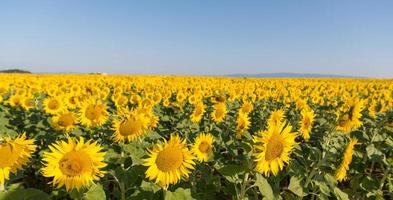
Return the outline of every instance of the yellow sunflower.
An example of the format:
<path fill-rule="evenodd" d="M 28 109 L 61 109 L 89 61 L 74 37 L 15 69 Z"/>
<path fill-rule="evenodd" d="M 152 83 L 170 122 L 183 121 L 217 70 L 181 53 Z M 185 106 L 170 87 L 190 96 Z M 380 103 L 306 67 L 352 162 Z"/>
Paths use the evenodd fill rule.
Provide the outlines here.
<path fill-rule="evenodd" d="M 249 128 L 250 124 L 251 124 L 248 115 L 242 112 L 239 112 L 237 119 L 236 136 L 237 139 L 240 139 Z"/>
<path fill-rule="evenodd" d="M 8 102 L 11 107 L 17 107 L 22 105 L 23 101 L 22 102 L 23 97 L 19 95 L 13 95 L 9 98 Z"/>
<path fill-rule="evenodd" d="M 271 126 L 280 126 L 280 125 L 284 119 L 284 110 L 282 109 L 278 109 L 280 110 L 276 110 L 272 112 L 268 120 L 268 125 Z"/>
<path fill-rule="evenodd" d="M 214 137 L 210 134 L 205 134 L 203 133 L 198 135 L 191 149 L 191 150 L 196 157 L 197 160 L 201 162 L 205 162 L 212 158 L 213 154 L 213 149 Z"/>
<path fill-rule="evenodd" d="M 35 107 L 36 106 L 36 102 L 33 96 L 31 95 L 27 96 L 26 96 L 22 98 L 22 103 L 21 105 L 23 109 L 28 110 L 29 110 Z"/>
<path fill-rule="evenodd" d="M 27 139 L 25 134 L 21 135 L 13 140 L 9 138 L 5 138 L 5 139 L 2 143 L 0 140 L 0 188 L 4 188 L 5 181 L 9 179 L 10 174 L 15 172 L 20 169 L 28 162 L 36 148 L 36 145 L 34 145 L 34 140 L 30 139 Z"/>
<path fill-rule="evenodd" d="M 86 143 L 82 137 L 78 140 L 74 138 L 68 138 L 68 141 L 57 141 L 56 143 L 49 146 L 50 151 L 44 152 L 43 157 L 43 162 L 44 166 L 42 169 L 42 174 L 46 177 L 53 177 L 52 185 L 58 188 L 65 186 L 67 191 L 74 189 L 78 190 L 83 187 L 86 187 L 103 177 L 106 172 L 102 170 L 107 164 L 103 162 L 105 154 L 102 150 L 102 147 L 96 142 L 89 140 Z"/>
<path fill-rule="evenodd" d="M 98 101 L 90 100 L 86 102 L 85 102 L 80 111 L 79 112 L 79 120 L 81 124 L 87 127 L 91 127 L 100 126 L 104 124 L 107 121 L 108 117 L 108 113 L 107 108 L 105 104 Z"/>
<path fill-rule="evenodd" d="M 240 111 L 246 114 L 248 114 L 252 111 L 254 107 L 252 103 L 248 101 L 247 101 L 243 103 L 240 109 Z"/>
<path fill-rule="evenodd" d="M 193 113 L 191 115 L 191 121 L 195 123 L 199 123 L 202 118 L 205 111 L 205 104 L 204 106 L 203 102 L 199 102 L 195 104 L 195 107 Z"/>
<path fill-rule="evenodd" d="M 143 113 L 138 110 L 133 110 L 131 111 L 125 111 L 124 113 L 120 114 L 121 116 L 113 121 L 113 129 L 115 132 L 113 138 L 116 142 L 127 140 L 125 141 L 133 141 L 138 138 L 144 134 L 145 134 L 149 127 L 149 123 L 150 121 L 148 117 Z"/>
<path fill-rule="evenodd" d="M 214 105 L 214 110 L 212 114 L 212 118 L 214 122 L 218 123 L 223 121 L 225 117 L 227 112 L 227 108 L 225 102 L 220 102 L 222 103 L 218 103 Z"/>
<path fill-rule="evenodd" d="M 340 182 L 347 179 L 346 178 L 347 171 L 349 168 L 349 166 L 352 161 L 353 150 L 355 145 L 358 144 L 357 141 L 357 139 L 350 139 L 350 140 L 345 150 L 343 157 L 343 159 L 339 167 L 336 171 L 335 176 L 336 180 Z"/>
<path fill-rule="evenodd" d="M 256 171 L 262 173 L 266 176 L 269 176 L 271 172 L 274 176 L 283 169 L 285 163 L 288 163 L 290 159 L 290 155 L 296 143 L 295 140 L 297 134 L 292 132 L 292 127 L 288 124 L 282 123 L 278 126 L 269 126 L 267 130 L 259 132 L 257 136 L 254 136 L 254 148 L 255 152 L 254 153 L 256 164 Z"/>
<path fill-rule="evenodd" d="M 303 137 L 306 141 L 310 138 L 310 134 L 314 121 L 315 115 L 313 110 L 311 110 L 305 109 L 301 111 L 301 114 L 302 118 L 300 124 L 300 132 L 302 133 Z"/>
<path fill-rule="evenodd" d="M 51 114 L 55 114 L 63 111 L 65 107 L 65 106 L 62 99 L 59 97 L 47 97 L 43 102 L 44 111 L 47 113 Z"/>
<path fill-rule="evenodd" d="M 165 188 L 167 188 L 171 184 L 175 184 L 179 182 L 182 177 L 188 177 L 191 172 L 194 168 L 195 163 L 193 162 L 194 157 L 191 151 L 187 148 L 186 141 L 181 139 L 178 135 L 171 135 L 169 141 L 165 140 L 163 144 L 156 144 L 154 148 L 149 151 L 149 158 L 144 160 L 144 165 L 149 167 L 148 168 L 145 173 L 146 177 L 150 180 L 155 180 L 156 183 Z"/>
<path fill-rule="evenodd" d="M 361 111 L 363 110 L 364 105 L 364 101 L 357 98 L 352 98 L 348 100 L 344 106 L 342 115 L 338 117 L 338 124 L 336 129 L 345 133 L 348 133 L 358 128 L 362 125 L 361 117 L 362 117 Z"/>
<path fill-rule="evenodd" d="M 72 112 L 68 111 L 63 112 L 59 113 L 52 117 L 52 125 L 55 129 L 60 130 L 66 133 L 68 133 L 74 129 L 77 123 L 77 119 L 76 115 Z"/>

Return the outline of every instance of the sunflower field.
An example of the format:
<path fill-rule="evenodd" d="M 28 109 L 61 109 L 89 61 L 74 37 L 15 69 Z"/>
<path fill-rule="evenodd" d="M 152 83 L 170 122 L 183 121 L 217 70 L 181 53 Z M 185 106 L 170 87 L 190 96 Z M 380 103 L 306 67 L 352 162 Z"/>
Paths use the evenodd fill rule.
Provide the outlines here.
<path fill-rule="evenodd" d="M 43 75 L 1 74 L 0 79 L 0 200 L 14 200 L 77 199 L 92 200 L 115 199 L 123 200 L 156 199 L 180 200 L 185 199 L 340 199 L 393 199 L 393 80 L 381 79 L 286 79 L 173 76 L 58 75 Z"/>

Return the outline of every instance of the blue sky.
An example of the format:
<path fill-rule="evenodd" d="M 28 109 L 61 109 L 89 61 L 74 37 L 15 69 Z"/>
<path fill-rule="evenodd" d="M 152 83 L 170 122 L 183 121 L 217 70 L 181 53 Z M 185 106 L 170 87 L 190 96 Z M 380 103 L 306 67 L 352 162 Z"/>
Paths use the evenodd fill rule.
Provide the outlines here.
<path fill-rule="evenodd" d="M 138 1 L 74 0 L 6 1 L 0 0 L 0 68 L 21 68 L 39 72 L 86 72 L 97 71 L 113 73 L 164 74 L 220 75 L 235 73 L 261 73 L 284 72 L 338 74 L 379 77 L 393 77 L 393 1 L 339 0 L 249 1 L 220 0 Z"/>

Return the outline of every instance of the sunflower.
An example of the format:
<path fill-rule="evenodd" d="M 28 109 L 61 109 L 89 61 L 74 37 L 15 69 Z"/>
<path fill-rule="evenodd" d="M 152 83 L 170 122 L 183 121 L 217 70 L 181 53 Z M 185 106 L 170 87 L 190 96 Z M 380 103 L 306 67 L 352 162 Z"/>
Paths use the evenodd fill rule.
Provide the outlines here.
<path fill-rule="evenodd" d="M 269 126 L 267 130 L 259 132 L 257 136 L 254 136 L 254 146 L 255 152 L 254 152 L 256 164 L 256 171 L 265 174 L 266 177 L 271 173 L 276 176 L 278 172 L 283 169 L 284 164 L 289 162 L 291 153 L 296 143 L 295 139 L 298 134 L 291 132 L 292 128 L 289 124 L 285 126 L 285 122 L 278 125 L 280 126 Z"/>
<path fill-rule="evenodd" d="M 70 138 L 66 141 L 57 141 L 56 143 L 49 146 L 50 151 L 44 152 L 43 157 L 43 162 L 44 166 L 42 169 L 42 174 L 46 177 L 53 177 L 52 185 L 59 188 L 65 185 L 67 191 L 74 189 L 78 190 L 83 187 L 86 187 L 103 177 L 106 172 L 102 170 L 107 164 L 103 162 L 105 154 L 102 150 L 102 148 L 97 142 L 89 141 L 85 142 L 83 138 L 76 139 Z"/>
<path fill-rule="evenodd" d="M 131 111 L 124 111 L 124 113 L 120 114 L 120 117 L 113 122 L 113 129 L 115 132 L 113 138 L 116 142 L 127 140 L 128 141 L 133 141 L 141 136 L 148 130 L 149 126 L 150 119 L 143 113 L 138 110 L 133 110 Z"/>
<path fill-rule="evenodd" d="M 4 185 L 5 181 L 9 179 L 10 173 L 14 173 L 21 168 L 28 162 L 36 148 L 36 145 L 34 145 L 34 140 L 30 139 L 27 139 L 25 134 L 21 135 L 13 140 L 9 138 L 5 138 L 3 142 L 0 141 L 0 186 L 1 189 Z"/>
<path fill-rule="evenodd" d="M 129 100 L 127 96 L 121 94 L 115 99 L 115 103 L 116 107 L 124 107 L 128 104 Z"/>
<path fill-rule="evenodd" d="M 243 113 L 244 112 L 239 112 L 237 119 L 236 136 L 237 139 L 240 139 L 249 128 L 250 124 L 250 120 L 247 114 Z"/>
<path fill-rule="evenodd" d="M 72 112 L 68 111 L 63 112 L 59 113 L 52 117 L 52 125 L 55 129 L 63 131 L 66 133 L 68 133 L 74 129 L 76 124 L 77 124 L 77 119 L 76 115 Z"/>
<path fill-rule="evenodd" d="M 284 111 L 281 109 L 277 110 L 276 110 L 272 112 L 268 120 L 268 125 L 271 126 L 281 126 L 279 125 L 283 122 L 284 118 Z"/>
<path fill-rule="evenodd" d="M 195 123 L 199 123 L 202 118 L 205 111 L 205 104 L 204 106 L 203 102 L 199 102 L 195 104 L 195 107 L 193 113 L 191 115 L 191 121 Z"/>
<path fill-rule="evenodd" d="M 8 102 L 11 107 L 17 107 L 22 105 L 23 101 L 22 102 L 23 97 L 19 95 L 13 95 L 9 98 Z"/>
<path fill-rule="evenodd" d="M 350 140 L 345 150 L 343 157 L 343 159 L 338 169 L 336 170 L 335 179 L 340 182 L 347 179 L 346 178 L 347 171 L 349 168 L 349 166 L 352 161 L 353 150 L 355 145 L 358 144 L 357 141 L 357 139 L 350 139 Z"/>
<path fill-rule="evenodd" d="M 105 104 L 98 101 L 90 100 L 86 102 L 85 102 L 81 109 L 79 113 L 79 120 L 81 124 L 87 127 L 91 127 L 100 126 L 104 124 L 107 121 L 108 117 L 108 113 L 107 108 Z"/>
<path fill-rule="evenodd" d="M 201 162 L 205 162 L 212 158 L 213 154 L 213 147 L 214 137 L 210 134 L 205 134 L 203 133 L 198 135 L 191 149 L 191 150 L 196 157 L 197 160 Z"/>
<path fill-rule="evenodd" d="M 65 99 L 65 103 L 68 108 L 71 109 L 75 109 L 79 107 L 80 101 L 79 103 L 79 98 L 77 96 L 71 95 L 66 95 Z"/>
<path fill-rule="evenodd" d="M 26 96 L 22 98 L 22 103 L 21 105 L 23 109 L 28 110 L 29 110 L 35 107 L 36 106 L 36 102 L 33 96 L 29 95 L 30 96 Z"/>
<path fill-rule="evenodd" d="M 247 101 L 243 103 L 240 109 L 240 111 L 246 114 L 248 114 L 252 111 L 254 107 L 252 103 L 248 101 Z"/>
<path fill-rule="evenodd" d="M 65 107 L 65 106 L 62 99 L 59 97 L 47 97 L 43 102 L 44 111 L 47 113 L 51 114 L 55 114 L 63 111 Z"/>
<path fill-rule="evenodd" d="M 315 115 L 313 110 L 303 109 L 301 112 L 302 120 L 301 118 L 300 127 L 300 132 L 302 133 L 303 137 L 306 141 L 310 138 L 310 134 L 314 121 Z"/>
<path fill-rule="evenodd" d="M 218 123 L 223 121 L 225 117 L 227 112 L 227 108 L 225 103 L 223 102 L 219 103 L 218 103 L 214 105 L 214 110 L 212 114 L 212 118 L 214 122 Z"/>
<path fill-rule="evenodd" d="M 361 111 L 363 110 L 364 104 L 363 100 L 359 100 L 358 98 L 352 98 L 347 100 L 346 104 L 344 106 L 342 115 L 339 115 L 337 128 L 336 129 L 345 133 L 348 133 L 358 128 L 362 125 L 361 117 L 362 117 Z"/>
<path fill-rule="evenodd" d="M 170 184 L 174 184 L 178 183 L 181 177 L 188 177 L 191 172 L 194 168 L 195 163 L 193 162 L 194 157 L 191 151 L 187 148 L 186 141 L 181 139 L 178 135 L 171 135 L 169 141 L 165 140 L 163 144 L 156 144 L 154 148 L 149 151 L 149 158 L 144 160 L 144 165 L 148 167 L 145 173 L 146 177 L 150 180 L 155 180 L 156 183 L 165 188 L 167 188 Z"/>

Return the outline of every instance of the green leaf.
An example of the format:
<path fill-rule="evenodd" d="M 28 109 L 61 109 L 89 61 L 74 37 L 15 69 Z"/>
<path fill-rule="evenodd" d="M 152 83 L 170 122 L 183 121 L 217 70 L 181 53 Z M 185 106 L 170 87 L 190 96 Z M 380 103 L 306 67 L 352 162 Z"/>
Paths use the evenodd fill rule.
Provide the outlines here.
<path fill-rule="evenodd" d="M 241 172 L 242 172 L 243 168 L 241 167 L 243 166 L 230 164 L 228 165 L 227 165 L 217 170 L 224 176 L 233 176 Z"/>
<path fill-rule="evenodd" d="M 165 200 L 191 200 L 195 198 L 192 198 L 190 189 L 177 188 L 175 192 L 167 191 L 165 194 Z"/>
<path fill-rule="evenodd" d="M 270 185 L 266 179 L 260 174 L 256 174 L 256 180 L 255 184 L 258 188 L 261 193 L 264 197 L 264 199 L 269 200 L 274 200 L 274 194 L 272 189 Z"/>
<path fill-rule="evenodd" d="M 301 185 L 301 178 L 300 178 L 296 176 L 292 176 L 290 180 L 290 182 L 288 188 L 291 191 L 298 196 L 302 197 L 306 195 L 305 194 Z"/>
<path fill-rule="evenodd" d="M 3 200 L 49 200 L 49 195 L 44 192 L 40 190 L 34 189 L 27 189 L 19 188 L 14 190 L 5 192 L 0 192 L 0 199 Z"/>
<path fill-rule="evenodd" d="M 106 198 L 105 191 L 103 189 L 102 185 L 98 184 L 93 184 L 89 189 L 83 196 L 83 200 L 105 200 Z"/>
<path fill-rule="evenodd" d="M 347 194 L 341 190 L 337 187 L 335 187 L 333 193 L 334 191 L 334 193 L 338 200 L 349 200 L 348 195 L 349 194 Z"/>
<path fill-rule="evenodd" d="M 142 157 L 145 155 L 145 152 L 143 148 L 140 144 L 132 143 L 128 143 L 130 144 L 124 144 L 123 147 L 124 151 L 130 154 L 133 162 L 133 165 L 139 165 L 143 163 Z"/>
<path fill-rule="evenodd" d="M 382 157 L 383 155 L 383 153 L 378 149 L 373 145 L 375 144 L 372 144 L 366 147 L 367 156 L 371 159 L 374 159 L 375 160 Z"/>

